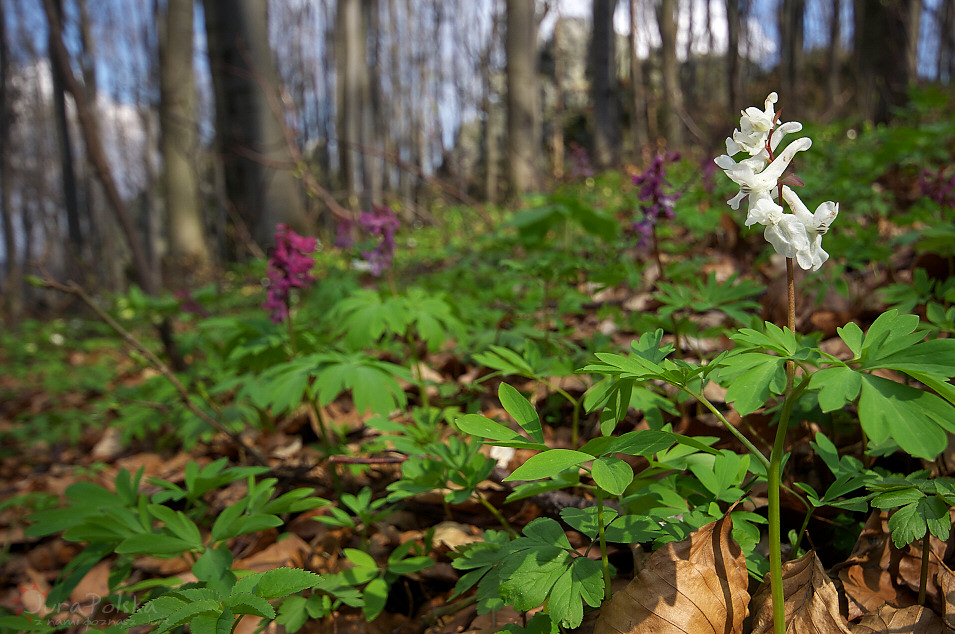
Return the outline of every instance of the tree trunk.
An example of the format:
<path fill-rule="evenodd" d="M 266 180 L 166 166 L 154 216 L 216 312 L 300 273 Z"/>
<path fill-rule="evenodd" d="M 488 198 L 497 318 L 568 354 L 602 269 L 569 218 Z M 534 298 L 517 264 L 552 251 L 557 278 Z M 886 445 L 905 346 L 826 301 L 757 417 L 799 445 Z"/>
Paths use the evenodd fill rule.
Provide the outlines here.
<path fill-rule="evenodd" d="M 541 186 L 538 156 L 540 152 L 541 140 L 537 70 L 537 27 L 534 13 L 535 0 L 507 0 L 506 69 L 507 97 L 507 157 L 509 166 L 511 195 L 520 195 L 537 189 Z"/>
<path fill-rule="evenodd" d="M 159 22 L 160 121 L 162 138 L 163 175 L 162 180 L 165 197 L 165 211 L 168 242 L 167 268 L 171 281 L 206 267 L 211 258 L 200 206 L 197 167 L 194 160 L 199 147 L 196 104 L 196 91 L 193 64 L 193 0 L 167 0 L 166 12 Z"/>
<path fill-rule="evenodd" d="M 147 294 L 157 295 L 160 287 L 158 272 L 150 269 L 147 255 L 140 238 L 137 234 L 130 212 L 119 192 L 107 159 L 93 114 L 87 101 L 83 87 L 70 70 L 70 58 L 62 38 L 62 25 L 53 0 L 44 0 L 44 6 L 50 29 L 50 54 L 56 61 L 62 71 L 61 75 L 65 90 L 71 94 L 73 98 L 80 127 L 85 143 L 87 155 L 104 190 L 108 203 L 114 214 L 127 242 L 138 282 Z"/>
<path fill-rule="evenodd" d="M 616 42 L 613 20 L 617 0 L 593 0 L 593 28 L 591 44 L 592 79 L 591 85 L 594 108 L 594 161 L 597 167 L 604 169 L 614 166 L 619 158 L 619 127 L 617 103 Z"/>
<path fill-rule="evenodd" d="M 661 36 L 662 74 L 662 80 L 665 104 L 661 109 L 661 113 L 664 119 L 662 127 L 666 136 L 667 146 L 674 149 L 683 146 L 684 132 L 680 117 L 684 107 L 679 75 L 679 65 L 676 53 L 677 27 L 675 11 L 677 7 L 676 0 L 660 0 L 658 7 L 658 23 Z"/>
<path fill-rule="evenodd" d="M 865 117 L 875 123 L 886 123 L 890 120 L 892 109 L 906 104 L 909 84 L 914 78 L 910 76 L 908 57 L 910 28 L 908 22 L 911 15 L 911 5 L 914 0 L 855 0 L 855 33 L 856 97 L 858 107 Z"/>
<path fill-rule="evenodd" d="M 314 227 L 306 215 L 300 187 L 292 172 L 293 164 L 283 119 L 284 115 L 278 95 L 278 82 L 268 39 L 267 0 L 235 0 L 231 2 L 203 0 L 210 65 L 216 102 L 216 146 L 223 164 L 226 195 L 237 216 L 250 227 L 259 244 L 272 244 L 276 224 L 283 223 L 302 233 L 310 233 Z"/>
<path fill-rule="evenodd" d="M 740 0 L 726 0 L 726 7 L 728 27 L 727 66 L 727 93 L 729 110 L 735 118 L 737 112 L 741 109 L 740 105 L 742 96 L 739 49 L 740 39 Z"/>
<path fill-rule="evenodd" d="M 80 221 L 79 200 L 72 145 L 67 118 L 64 82 L 64 72 L 69 70 L 62 67 L 62 61 L 55 55 L 51 55 L 51 62 L 53 102 L 59 153 L 59 159 L 63 192 L 63 203 L 66 211 L 70 252 L 68 259 L 71 265 L 75 264 L 83 249 L 83 237 Z M 52 0 L 51 7 L 56 13 L 57 20 L 61 22 L 63 14 L 62 0 Z M 55 47 L 54 38 L 62 36 L 51 29 L 48 34 L 50 51 Z"/>
<path fill-rule="evenodd" d="M 780 56 L 780 72 L 783 96 L 786 102 L 794 104 L 797 111 L 803 99 L 802 88 L 802 83 L 804 72 L 804 30 L 805 0 L 782 0 L 779 11 L 779 23 L 781 47 Z M 802 113 L 792 112 L 791 115 L 798 115 Z"/>
<path fill-rule="evenodd" d="M 23 311 L 23 279 L 15 233 L 12 203 L 11 151 L 10 134 L 13 122 L 12 97 L 9 90 L 10 49 L 8 43 L 4 5 L 0 1 L 0 218 L 3 230 L 4 266 L 3 302 L 2 306 L 6 324 L 11 327 L 18 323 Z"/>
<path fill-rule="evenodd" d="M 940 41 L 936 70 L 936 80 L 951 82 L 955 73 L 955 2 L 949 0 L 942 3 L 941 14 L 938 21 L 939 25 Z"/>
<path fill-rule="evenodd" d="M 639 57 L 637 47 L 637 38 L 638 26 L 637 11 L 642 4 L 642 0 L 629 0 L 630 26 L 630 40 L 629 38 L 631 94 L 633 113 L 631 128 L 633 135 L 633 150 L 635 158 L 642 154 L 642 149 L 648 145 L 648 116 L 642 62 Z"/>
<path fill-rule="evenodd" d="M 827 69 L 826 100 L 830 106 L 836 103 L 840 92 L 841 56 L 841 16 L 842 0 L 834 0 L 829 6 L 829 41 L 826 56 Z"/>
<path fill-rule="evenodd" d="M 365 140 L 364 136 L 365 126 L 363 120 L 369 93 L 368 67 L 366 57 L 367 34 L 362 9 L 362 0 L 338 0 L 336 19 L 337 26 L 336 53 L 338 92 L 338 132 L 341 167 L 349 207 L 356 211 L 370 208 L 369 193 L 363 185 L 366 180 Z"/>

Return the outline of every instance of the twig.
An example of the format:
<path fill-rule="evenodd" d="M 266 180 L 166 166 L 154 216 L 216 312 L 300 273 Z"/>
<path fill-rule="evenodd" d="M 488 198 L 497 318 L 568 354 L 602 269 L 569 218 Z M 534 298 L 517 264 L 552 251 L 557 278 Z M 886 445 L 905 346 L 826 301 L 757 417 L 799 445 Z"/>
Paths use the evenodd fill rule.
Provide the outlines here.
<path fill-rule="evenodd" d="M 237 434 L 226 427 L 218 420 L 214 418 L 195 404 L 192 397 L 178 378 L 164 362 L 107 313 L 101 309 L 77 283 L 71 281 L 64 285 L 46 277 L 42 282 L 44 286 L 78 297 L 102 320 L 108 325 L 130 346 L 145 356 L 149 363 L 156 369 L 172 384 L 186 408 L 216 430 L 227 435 L 231 439 L 260 465 L 267 466 L 268 462 L 255 448 L 249 445 Z"/>

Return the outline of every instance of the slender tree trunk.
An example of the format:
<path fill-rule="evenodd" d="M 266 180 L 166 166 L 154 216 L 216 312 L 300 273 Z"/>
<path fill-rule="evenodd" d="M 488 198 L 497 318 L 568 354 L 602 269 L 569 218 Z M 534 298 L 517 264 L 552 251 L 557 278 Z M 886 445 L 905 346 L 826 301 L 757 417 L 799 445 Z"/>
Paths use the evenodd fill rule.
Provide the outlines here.
<path fill-rule="evenodd" d="M 593 0 L 593 29 L 591 43 L 592 83 L 594 114 L 594 161 L 599 168 L 606 169 L 616 164 L 619 157 L 619 126 L 617 105 L 616 40 L 612 20 L 618 0 Z"/>
<path fill-rule="evenodd" d="M 0 1 L 0 221 L 2 219 L 4 255 L 3 313 L 7 324 L 10 328 L 18 323 L 23 311 L 23 297 L 22 272 L 20 264 L 12 204 L 11 146 L 10 139 L 13 120 L 12 98 L 9 91 L 10 81 L 10 48 L 8 42 L 4 5 Z"/>
<path fill-rule="evenodd" d="M 138 282 L 146 293 L 154 295 L 158 294 L 160 285 L 157 271 L 150 270 L 148 258 L 140 238 L 136 232 L 132 216 L 120 194 L 108 162 L 96 124 L 82 86 L 70 70 L 70 58 L 62 38 L 62 25 L 53 0 L 44 0 L 44 6 L 50 29 L 50 55 L 60 67 L 65 90 L 72 95 L 87 153 L 106 195 L 107 201 L 121 227 L 130 251 Z"/>
<path fill-rule="evenodd" d="M 507 90 L 507 150 L 512 195 L 524 194 L 540 187 L 539 155 L 541 143 L 537 66 L 537 27 L 534 13 L 535 9 L 535 0 L 507 0 L 506 70 Z"/>
<path fill-rule="evenodd" d="M 336 19 L 337 27 L 336 54 L 338 90 L 338 122 L 339 153 L 343 178 L 349 205 L 355 212 L 368 206 L 362 186 L 364 179 L 364 164 L 362 151 L 363 115 L 363 102 L 367 95 L 366 33 L 362 13 L 362 0 L 338 0 Z"/>
<path fill-rule="evenodd" d="M 553 40 L 554 74 L 554 104 L 552 128 L 552 177 L 558 182 L 563 178 L 565 149 L 564 142 L 564 104 L 563 75 L 565 71 L 564 57 L 562 52 L 563 18 L 560 14 L 559 4 L 557 7 L 558 15 L 554 25 Z"/>
<path fill-rule="evenodd" d="M 921 19 L 923 4 L 923 0 L 909 0 L 907 10 L 906 23 L 907 39 L 906 60 L 907 72 L 910 83 L 914 82 L 918 76 L 918 48 Z"/>
<path fill-rule="evenodd" d="M 804 30 L 805 0 L 782 0 L 779 12 L 779 24 L 781 45 L 780 64 L 782 81 L 784 92 L 788 94 L 786 101 L 795 104 L 797 109 L 802 102 L 802 83 L 804 72 Z"/>
<path fill-rule="evenodd" d="M 312 232 L 313 224 L 307 216 L 298 181 L 293 174 L 292 158 L 286 137 L 278 91 L 278 80 L 268 39 L 267 0 L 234 0 L 230 2 L 204 0 L 207 40 L 216 105 L 216 146 L 223 164 L 227 199 L 239 218 L 251 228 L 257 242 L 264 245 L 272 243 L 276 224 L 283 223 L 302 233 Z"/>
<path fill-rule="evenodd" d="M 889 121 L 892 109 L 905 104 L 910 81 L 908 56 L 910 28 L 908 22 L 912 0 L 855 0 L 855 40 L 856 92 L 857 106 L 866 118 L 876 123 L 885 123 Z"/>
<path fill-rule="evenodd" d="M 739 49 L 740 39 L 740 7 L 739 0 L 726 0 L 726 6 L 728 29 L 727 64 L 727 96 L 730 113 L 735 113 L 740 110 L 741 94 L 741 82 Z"/>
<path fill-rule="evenodd" d="M 827 81 L 826 85 L 827 101 L 830 105 L 835 104 L 840 91 L 841 57 L 841 16 L 842 0 L 834 0 L 829 6 L 829 41 L 826 55 L 827 65 Z"/>
<path fill-rule="evenodd" d="M 193 14 L 194 4 L 192 0 L 167 0 L 165 15 L 159 19 L 160 120 L 162 139 L 163 172 L 162 180 L 165 197 L 165 211 L 168 242 L 167 270 L 171 273 L 170 279 L 179 279 L 184 275 L 207 266 L 211 258 L 199 201 L 198 177 L 195 157 L 199 148 L 195 80 L 193 66 Z"/>
<path fill-rule="evenodd" d="M 676 0 L 660 0 L 658 7 L 658 22 L 661 36 L 662 78 L 665 105 L 660 109 L 664 119 L 663 127 L 668 147 L 677 148 L 683 146 L 684 129 L 680 119 L 684 106 L 679 74 L 679 64 L 676 53 L 677 27 L 675 11 L 677 7 Z"/>
<path fill-rule="evenodd" d="M 63 190 L 63 203 L 66 211 L 70 249 L 71 253 L 69 259 L 73 264 L 82 251 L 83 245 L 83 238 L 80 221 L 79 200 L 72 143 L 67 119 L 64 80 L 64 71 L 73 72 L 62 67 L 62 61 L 56 56 L 51 54 L 52 85 L 54 112 L 59 150 L 60 167 Z M 50 5 L 58 21 L 62 21 L 62 0 L 51 0 Z M 50 51 L 55 47 L 54 38 L 61 36 L 51 30 L 48 35 Z"/>
<path fill-rule="evenodd" d="M 955 74 L 955 0 L 945 0 L 940 9 L 941 14 L 939 20 L 940 42 L 936 70 L 936 80 L 951 82 Z"/>
<path fill-rule="evenodd" d="M 639 157 L 643 148 L 649 144 L 648 129 L 647 99 L 644 83 L 644 78 L 642 62 L 639 57 L 637 46 L 638 20 L 638 10 L 643 6 L 643 0 L 629 0 L 630 26 L 630 65 L 631 93 L 633 113 L 633 121 L 631 127 L 633 134 L 633 148 L 635 157 Z"/>

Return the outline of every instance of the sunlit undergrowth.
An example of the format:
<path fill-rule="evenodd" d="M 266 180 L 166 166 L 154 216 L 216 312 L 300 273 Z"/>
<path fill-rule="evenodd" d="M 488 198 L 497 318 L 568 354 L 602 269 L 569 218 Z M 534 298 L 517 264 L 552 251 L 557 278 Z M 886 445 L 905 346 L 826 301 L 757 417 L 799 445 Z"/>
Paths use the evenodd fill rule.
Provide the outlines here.
<path fill-rule="evenodd" d="M 402 214 L 383 207 L 357 224 L 350 247 L 290 237 L 289 253 L 235 267 L 211 284 L 155 299 L 133 289 L 123 296 L 94 298 L 116 324 L 112 330 L 92 314 L 24 324 L 0 335 L 0 453 L 13 465 L 3 478 L 32 483 L 0 517 L 33 540 L 9 544 L 3 561 L 14 561 L 24 548 L 61 539 L 82 549 L 47 590 L 48 607 L 2 619 L 15 628 L 41 613 L 57 624 L 111 604 L 136 615 L 124 624 L 216 631 L 244 618 L 274 619 L 291 631 L 341 612 L 372 620 L 416 610 L 435 626 L 446 614 L 419 603 L 393 607 L 411 581 L 481 614 L 546 609 L 508 631 L 553 631 L 574 626 L 609 595 L 611 577 L 638 574 L 633 553 L 688 539 L 729 512 L 745 569 L 756 579 L 766 574 L 764 491 L 774 424 L 790 419 L 794 430 L 783 485 L 791 507 L 789 545 L 793 558 L 806 552 L 806 533 L 828 567 L 844 560 L 871 508 L 889 510 L 886 528 L 898 548 L 944 538 L 955 491 L 945 469 L 916 471 L 941 451 L 952 430 L 951 337 L 955 332 L 955 199 L 955 120 L 947 96 L 925 91 L 892 127 L 871 129 L 844 122 L 804 129 L 816 145 L 795 160 L 806 200 L 841 200 L 838 227 L 826 234 L 827 266 L 798 278 L 802 301 L 793 332 L 772 324 L 785 322 L 785 263 L 724 204 L 740 189 L 710 168 L 712 156 L 662 157 L 655 197 L 643 192 L 645 165 L 563 183 L 504 208 L 441 207 L 433 225 L 387 229 Z M 312 516 L 326 537 L 265 572 L 240 556 L 257 535 L 294 540 Z M 108 562 L 108 598 L 75 610 L 68 600 L 84 576 L 101 562 Z M 153 328 L 163 317 L 172 320 L 185 369 L 174 372 L 149 358 L 164 353 Z M 53 508 L 36 474 L 68 464 L 77 473 L 59 508 Z M 144 451 L 169 458 L 188 452 L 179 474 L 129 468 Z M 453 519 L 468 532 L 457 546 L 437 544 L 437 525 Z M 180 562 L 167 575 L 142 563 L 146 555 Z M 457 577 L 435 581 L 421 572 L 441 562 Z M 904 436 L 885 410 L 890 407 L 913 426 Z M 399 530 L 388 518 L 409 510 L 417 517 Z M 304 265 L 312 278 L 275 286 Z M 787 360 L 801 373 L 786 388 Z M 651 201 L 672 210 L 647 211 Z"/>

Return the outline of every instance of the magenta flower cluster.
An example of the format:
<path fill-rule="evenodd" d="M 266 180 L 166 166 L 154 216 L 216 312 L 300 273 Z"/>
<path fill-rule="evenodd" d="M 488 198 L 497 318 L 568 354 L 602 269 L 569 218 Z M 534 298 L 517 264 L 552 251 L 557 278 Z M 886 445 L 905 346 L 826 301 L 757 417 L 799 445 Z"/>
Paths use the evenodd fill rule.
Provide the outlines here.
<path fill-rule="evenodd" d="M 944 209 L 955 209 L 955 172 L 949 175 L 946 175 L 947 168 L 942 167 L 936 173 L 928 169 L 924 170 L 919 179 L 919 186 L 922 194 L 930 199 Z"/>
<path fill-rule="evenodd" d="M 375 205 L 371 211 L 359 214 L 358 223 L 362 232 L 368 237 L 368 241 L 361 241 L 358 247 L 369 246 L 374 242 L 375 247 L 360 251 L 362 257 L 368 265 L 368 269 L 375 277 L 379 276 L 390 267 L 393 260 L 395 245 L 395 236 L 400 224 L 395 212 L 387 206 Z M 343 249 L 351 249 L 355 244 L 352 234 L 353 222 L 347 219 L 339 221 L 337 227 L 335 245 Z"/>
<path fill-rule="evenodd" d="M 378 241 L 375 248 L 369 251 L 362 251 L 362 255 L 369 264 L 371 273 L 378 277 L 391 266 L 395 248 L 395 235 L 400 223 L 394 211 L 389 207 L 376 205 L 371 212 L 364 212 L 360 214 L 359 223 L 365 231 Z"/>
<path fill-rule="evenodd" d="M 313 237 L 300 236 L 284 224 L 278 224 L 276 228 L 274 249 L 269 259 L 267 276 L 269 282 L 266 302 L 262 306 L 270 312 L 270 318 L 273 323 L 282 323 L 289 315 L 291 288 L 305 289 L 315 280 L 311 272 L 315 261 L 309 256 L 316 250 L 317 240 Z"/>
<path fill-rule="evenodd" d="M 632 177 L 633 184 L 640 187 L 638 197 L 641 202 L 641 209 L 643 213 L 643 219 L 632 223 L 632 227 L 639 237 L 638 247 L 644 248 L 648 245 L 656 224 L 661 217 L 671 218 L 675 215 L 673 209 L 676 200 L 680 197 L 679 193 L 665 193 L 673 187 L 666 178 L 666 164 L 676 161 L 681 157 L 678 153 L 670 153 L 666 155 L 657 154 L 648 168 L 643 172 Z"/>

